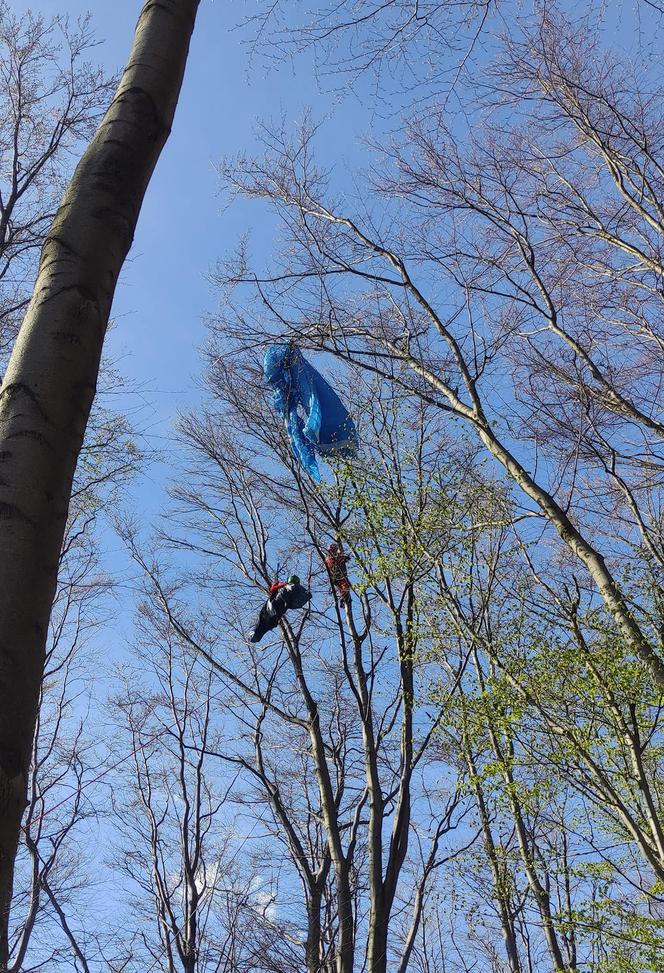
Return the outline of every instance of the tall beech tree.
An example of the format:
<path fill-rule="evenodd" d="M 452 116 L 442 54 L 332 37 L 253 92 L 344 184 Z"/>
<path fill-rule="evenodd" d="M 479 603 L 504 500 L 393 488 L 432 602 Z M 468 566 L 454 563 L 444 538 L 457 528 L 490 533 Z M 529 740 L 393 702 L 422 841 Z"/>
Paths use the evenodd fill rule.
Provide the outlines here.
<path fill-rule="evenodd" d="M 152 173 L 169 134 L 180 90 L 199 0 L 146 0 L 140 15 L 129 60 L 112 101 L 69 184 L 42 249 L 34 291 L 14 346 L 0 393 L 0 701 L 0 969 L 7 964 L 7 928 L 16 849 L 26 797 L 28 771 L 44 661 L 46 639 L 75 468 L 94 396 L 101 354 L 117 280 L 130 247 L 142 203 Z"/>

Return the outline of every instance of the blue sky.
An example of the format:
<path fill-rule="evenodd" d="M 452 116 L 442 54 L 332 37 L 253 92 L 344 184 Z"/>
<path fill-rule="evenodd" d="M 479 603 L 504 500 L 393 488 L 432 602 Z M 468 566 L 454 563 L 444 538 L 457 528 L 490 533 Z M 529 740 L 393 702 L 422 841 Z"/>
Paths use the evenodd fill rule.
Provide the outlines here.
<path fill-rule="evenodd" d="M 214 166 L 224 157 L 252 147 L 256 122 L 284 116 L 293 123 L 314 103 L 317 118 L 328 118 L 319 142 L 327 154 L 340 162 L 357 164 L 364 152 L 358 136 L 366 133 L 370 121 L 353 95 L 342 102 L 333 94 L 322 94 L 315 84 L 310 59 L 299 59 L 296 72 L 291 63 L 267 71 L 256 59 L 252 64 L 246 33 L 234 28 L 254 5 L 216 0 L 202 0 L 175 124 L 147 193 L 133 247 L 119 283 L 113 309 L 114 326 L 106 344 L 111 357 L 121 359 L 120 369 L 129 380 L 140 384 L 146 405 L 140 418 L 155 447 L 168 450 L 172 424 L 177 411 L 195 402 L 198 396 L 196 381 L 200 371 L 199 349 L 205 335 L 204 315 L 215 307 L 216 297 L 205 276 L 219 256 L 231 249 L 241 234 L 251 229 L 254 253 L 270 244 L 260 207 L 226 206 L 219 196 L 219 180 Z M 112 3 L 86 0 L 13 0 L 11 7 L 17 12 L 30 8 L 48 15 L 68 14 L 72 19 L 90 10 L 96 35 L 102 43 L 95 56 L 110 71 L 118 71 L 126 61 L 142 0 L 116 0 Z M 162 481 L 162 472 L 154 472 L 138 491 L 139 514 L 153 516 L 164 494 L 154 486 Z"/>
<path fill-rule="evenodd" d="M 251 229 L 254 255 L 267 257 L 272 243 L 271 224 L 263 207 L 238 204 L 226 208 L 218 197 L 219 181 L 214 167 L 222 157 L 252 148 L 257 121 L 284 115 L 292 124 L 312 105 L 316 119 L 327 118 L 317 141 L 327 165 L 336 163 L 340 179 L 369 160 L 361 140 L 377 121 L 367 97 L 364 104 L 354 93 L 344 98 L 317 88 L 310 60 L 304 55 L 294 66 L 288 62 L 267 72 L 259 61 L 251 62 L 245 35 L 234 28 L 251 5 L 227 0 L 202 0 L 183 90 L 172 133 L 148 190 L 133 248 L 122 275 L 113 309 L 115 327 L 108 338 L 108 350 L 130 382 L 141 384 L 144 406 L 138 421 L 148 431 L 150 444 L 166 453 L 166 462 L 155 465 L 137 482 L 132 513 L 148 527 L 161 510 L 168 478 L 176 473 L 176 464 L 168 462 L 172 427 L 178 411 L 192 405 L 199 397 L 197 382 L 201 368 L 199 349 L 205 337 L 204 315 L 214 309 L 217 299 L 205 276 L 217 258 L 231 248 L 240 235 Z M 30 6 L 48 15 L 63 13 L 76 17 L 91 8 L 95 33 L 103 43 L 97 50 L 98 59 L 111 71 L 120 70 L 126 60 L 142 0 L 11 0 L 11 7 L 18 12 Z M 124 599 L 123 623 L 102 635 L 116 659 L 122 655 L 125 637 L 131 634 L 132 598 Z M 110 569 L 119 574 L 127 565 L 118 543 L 107 535 Z M 135 410 L 137 397 L 130 394 L 126 403 Z"/>
<path fill-rule="evenodd" d="M 282 116 L 292 125 L 310 107 L 316 120 L 326 119 L 317 137 L 318 149 L 327 166 L 336 164 L 339 185 L 370 160 L 363 140 L 376 127 L 389 126 L 375 114 L 372 81 L 368 76 L 353 93 L 343 97 L 331 90 L 321 91 L 315 80 L 310 54 L 268 69 L 259 58 L 251 59 L 247 34 L 236 27 L 243 17 L 258 7 L 255 1 L 202 0 L 175 124 L 147 192 L 134 243 L 119 284 L 113 310 L 114 326 L 106 346 L 127 379 L 141 387 L 141 395 L 131 394 L 125 403 L 133 413 L 140 405 L 139 424 L 147 432 L 149 445 L 162 451 L 165 462 L 153 465 L 136 483 L 131 506 L 134 517 L 147 526 L 162 510 L 168 478 L 175 474 L 172 429 L 178 411 L 194 404 L 200 395 L 197 383 L 201 369 L 199 350 L 205 336 L 204 316 L 215 308 L 217 297 L 205 276 L 219 256 L 227 252 L 247 229 L 252 233 L 252 252 L 257 264 L 268 258 L 273 243 L 271 222 L 265 206 L 240 203 L 227 207 L 220 198 L 216 164 L 224 157 L 252 149 L 257 122 Z M 95 55 L 111 71 L 120 71 L 127 58 L 142 0 L 11 0 L 12 9 L 19 12 L 31 6 L 47 15 L 66 14 L 73 18 L 91 10 L 95 34 L 102 42 Z M 613 13 L 605 13 L 605 22 L 616 38 L 628 43 L 629 34 L 621 31 L 621 4 L 616 4 Z M 117 542 L 109 543 L 114 571 L 123 570 Z M 303 5 L 291 3 L 294 21 L 304 16 Z M 660 51 L 652 60 L 661 64 Z"/>
<path fill-rule="evenodd" d="M 267 259 L 274 239 L 265 207 L 238 202 L 230 206 L 222 199 L 216 166 L 223 157 L 251 150 L 258 121 L 283 117 L 292 124 L 312 106 L 317 120 L 328 119 L 317 139 L 327 158 L 338 162 L 340 174 L 363 164 L 367 157 L 361 140 L 371 125 L 370 106 L 365 111 L 354 94 L 342 99 L 336 94 L 321 92 L 315 82 L 310 58 L 271 68 L 251 60 L 246 34 L 234 28 L 251 5 L 223 0 L 202 0 L 175 123 L 147 192 L 134 243 L 117 287 L 112 316 L 115 325 L 107 337 L 107 351 L 129 383 L 141 391 L 112 397 L 112 408 L 131 411 L 148 447 L 160 451 L 162 459 L 140 470 L 124 506 L 147 536 L 163 512 L 170 480 L 177 475 L 179 463 L 173 428 L 178 412 L 191 407 L 200 399 L 201 345 L 205 338 L 205 315 L 215 309 L 218 299 L 206 275 L 220 256 L 234 248 L 237 239 L 249 229 L 255 255 Z M 17 13 L 30 8 L 49 17 L 64 13 L 74 19 L 90 10 L 94 32 L 101 44 L 92 55 L 112 73 L 121 71 L 127 59 L 142 0 L 10 0 L 11 9 Z M 135 600 L 141 588 L 138 572 L 110 524 L 102 527 L 103 565 L 118 585 L 110 622 L 94 636 L 93 653 L 105 662 L 107 678 L 126 657 L 134 635 Z M 99 702 L 111 684 L 97 679 L 95 723 L 100 726 L 107 718 Z M 253 619 L 253 607 L 247 615 L 247 625 Z"/>
<path fill-rule="evenodd" d="M 111 407 L 131 413 L 147 448 L 159 451 L 161 458 L 140 471 L 126 501 L 126 510 L 147 536 L 167 503 L 166 489 L 179 468 L 173 430 L 178 412 L 189 408 L 200 399 L 201 346 L 205 338 L 205 315 L 215 308 L 218 298 L 206 276 L 218 258 L 233 248 L 241 235 L 250 230 L 254 255 L 267 258 L 273 239 L 266 208 L 222 199 L 216 166 L 223 157 L 251 150 L 258 121 L 283 118 L 293 124 L 313 105 L 317 120 L 328 119 L 317 141 L 329 159 L 355 169 L 367 156 L 360 138 L 367 134 L 372 120 L 354 94 L 341 100 L 338 94 L 321 92 L 315 81 L 310 57 L 268 69 L 257 59 L 252 60 L 247 35 L 236 27 L 255 3 L 202 0 L 175 123 L 147 192 L 133 246 L 117 287 L 112 316 L 114 326 L 107 337 L 107 352 L 135 392 L 112 397 Z M 91 54 L 111 73 L 119 72 L 127 60 L 142 0 L 11 0 L 11 9 L 17 13 L 29 9 L 49 17 L 64 14 L 74 19 L 90 11 L 93 30 L 101 45 Z M 102 532 L 104 566 L 119 585 L 112 626 L 98 634 L 102 656 L 120 662 L 133 635 L 134 597 L 138 590 L 138 575 L 110 524 Z"/>
<path fill-rule="evenodd" d="M 326 120 L 316 142 L 326 166 L 336 164 L 342 177 L 368 163 L 368 151 L 362 141 L 380 121 L 372 111 L 371 79 L 345 98 L 317 87 L 309 55 L 267 70 L 259 59 L 251 60 L 247 34 L 236 27 L 245 15 L 256 9 L 256 3 L 202 0 L 175 124 L 147 192 L 133 247 L 118 286 L 113 311 L 114 326 L 107 345 L 111 357 L 121 359 L 121 370 L 130 381 L 141 384 L 145 405 L 140 422 L 150 433 L 152 445 L 168 451 L 172 424 L 178 409 L 186 408 L 198 399 L 196 381 L 200 371 L 199 349 L 205 335 L 204 315 L 215 307 L 216 297 L 205 276 L 218 257 L 233 247 L 240 235 L 251 230 L 253 257 L 267 257 L 271 243 L 271 226 L 265 207 L 236 203 L 227 208 L 219 197 L 219 180 L 214 166 L 225 156 L 252 149 L 257 122 L 283 116 L 294 124 L 306 109 L 313 108 L 315 120 Z M 12 0 L 11 7 L 18 12 L 31 7 L 47 15 L 68 14 L 72 19 L 90 10 L 96 35 L 102 43 L 95 54 L 110 71 L 118 71 L 126 61 L 142 0 Z M 163 480 L 163 468 L 140 485 L 137 514 L 151 516 L 159 509 L 163 494 L 154 487 Z M 294 20 L 304 16 L 302 6 L 295 4 Z M 128 404 L 133 410 L 138 402 L 134 397 Z"/>
<path fill-rule="evenodd" d="M 240 203 L 227 207 L 219 197 L 219 181 L 215 167 L 221 158 L 252 148 L 257 121 L 283 117 L 292 125 L 310 107 L 316 120 L 326 119 L 316 141 L 326 166 L 337 164 L 338 185 L 370 160 L 362 139 L 383 123 L 375 114 L 372 81 L 368 76 L 353 93 L 343 97 L 331 90 L 321 91 L 315 80 L 310 55 L 266 69 L 260 59 L 251 60 L 247 34 L 236 27 L 243 17 L 257 8 L 255 1 L 202 0 L 181 98 L 172 131 L 147 192 L 134 243 L 119 284 L 113 310 L 115 325 L 108 338 L 108 351 L 128 380 L 143 390 L 125 399 L 133 414 L 140 405 L 138 424 L 147 432 L 149 445 L 162 451 L 165 461 L 154 465 L 137 479 L 131 504 L 133 516 L 148 528 L 163 507 L 165 485 L 176 470 L 172 431 L 177 412 L 194 404 L 199 396 L 197 381 L 201 370 L 199 350 L 205 336 L 204 316 L 215 308 L 217 297 L 205 276 L 218 257 L 228 251 L 247 229 L 252 232 L 252 253 L 258 264 L 268 258 L 272 242 L 271 222 L 264 206 Z M 11 7 L 18 12 L 31 6 L 47 15 L 67 14 L 74 19 L 90 9 L 96 35 L 102 43 L 95 53 L 109 71 L 119 71 L 126 61 L 142 0 L 12 0 Z M 111 570 L 120 573 L 127 569 L 118 542 L 107 536 Z M 301 4 L 291 4 L 294 20 L 305 16 Z M 612 20 L 618 34 L 619 20 Z"/>

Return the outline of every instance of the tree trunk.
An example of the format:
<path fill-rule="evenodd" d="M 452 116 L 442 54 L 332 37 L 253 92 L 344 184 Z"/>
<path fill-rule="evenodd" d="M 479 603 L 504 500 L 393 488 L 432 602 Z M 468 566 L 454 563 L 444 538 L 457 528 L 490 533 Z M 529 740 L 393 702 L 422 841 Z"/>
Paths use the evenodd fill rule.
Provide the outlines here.
<path fill-rule="evenodd" d="M 95 391 L 99 363 L 116 283 L 131 243 L 145 191 L 173 120 L 199 0 L 146 0 L 138 22 L 131 55 L 115 96 L 95 136 L 76 169 L 43 248 L 35 288 L 0 390 L 0 970 L 7 962 L 7 929 L 16 851 L 23 808 L 47 632 L 74 472 Z"/>
<path fill-rule="evenodd" d="M 309 900 L 307 904 L 307 937 L 305 946 L 306 964 L 307 973 L 320 973 L 322 957 L 321 948 L 321 916 L 322 886 L 317 884 L 312 887 Z"/>
<path fill-rule="evenodd" d="M 468 738 L 464 728 L 462 753 L 469 772 L 470 781 L 476 799 L 486 855 L 491 869 L 496 905 L 501 925 L 501 930 L 508 961 L 510 973 L 521 973 L 521 966 L 515 934 L 513 916 L 510 912 L 508 895 L 503 877 L 492 831 L 490 814 L 480 782 L 480 778 Z"/>
<path fill-rule="evenodd" d="M 372 913 L 370 935 L 367 960 L 367 973 L 386 973 L 388 957 L 389 911 L 381 901 L 381 907 L 375 909 Z"/>

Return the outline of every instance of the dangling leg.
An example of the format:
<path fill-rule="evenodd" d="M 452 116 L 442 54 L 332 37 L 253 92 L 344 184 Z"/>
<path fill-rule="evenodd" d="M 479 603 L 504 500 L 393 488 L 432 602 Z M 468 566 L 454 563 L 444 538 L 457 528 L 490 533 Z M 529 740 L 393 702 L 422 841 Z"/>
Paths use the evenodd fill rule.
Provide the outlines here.
<path fill-rule="evenodd" d="M 340 603 L 343 605 L 350 603 L 350 584 L 347 578 L 342 578 L 335 584 L 339 593 Z"/>
<path fill-rule="evenodd" d="M 280 616 L 274 610 L 271 600 L 268 600 L 261 609 L 258 621 L 253 632 L 249 637 L 249 641 L 253 643 L 259 643 L 265 634 L 277 627 Z"/>

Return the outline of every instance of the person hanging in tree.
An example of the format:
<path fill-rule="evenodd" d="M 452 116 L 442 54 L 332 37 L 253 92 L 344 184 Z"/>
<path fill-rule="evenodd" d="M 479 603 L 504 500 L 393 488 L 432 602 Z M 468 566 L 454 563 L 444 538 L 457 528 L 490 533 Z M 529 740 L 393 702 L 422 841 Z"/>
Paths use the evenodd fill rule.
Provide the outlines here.
<path fill-rule="evenodd" d="M 249 638 L 250 643 L 258 643 L 270 631 L 276 628 L 283 617 L 289 609 L 303 608 L 311 598 L 311 593 L 301 585 L 299 577 L 291 574 L 286 581 L 276 581 L 269 587 L 269 597 L 261 609 L 257 623 Z"/>
<path fill-rule="evenodd" d="M 331 582 L 334 588 L 338 591 L 341 604 L 347 604 L 350 600 L 350 583 L 347 574 L 346 564 L 350 558 L 343 553 L 338 543 L 332 543 L 327 547 L 328 555 L 325 560 L 325 564 L 328 570 Z"/>

